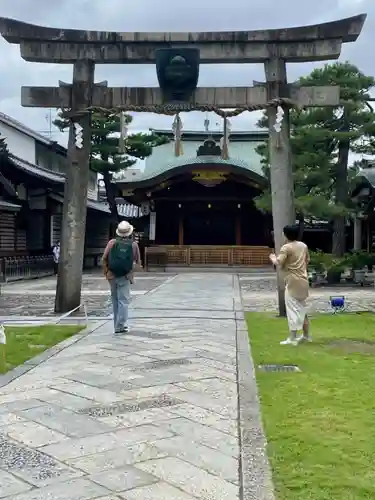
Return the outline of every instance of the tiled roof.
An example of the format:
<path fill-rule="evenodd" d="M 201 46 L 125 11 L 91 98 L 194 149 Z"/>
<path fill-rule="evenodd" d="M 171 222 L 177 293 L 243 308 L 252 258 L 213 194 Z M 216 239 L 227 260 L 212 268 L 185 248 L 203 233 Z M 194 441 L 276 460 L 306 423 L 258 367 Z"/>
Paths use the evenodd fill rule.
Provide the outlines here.
<path fill-rule="evenodd" d="M 53 183 L 57 183 L 62 184 L 65 182 L 65 178 L 64 174 L 61 174 L 36 165 L 26 161 L 12 154 L 9 154 L 9 158 L 11 162 L 18 168 L 24 171 Z"/>
<path fill-rule="evenodd" d="M 13 211 L 19 211 L 21 208 L 21 206 L 0 199 L 0 210 Z"/>
<path fill-rule="evenodd" d="M 181 167 L 185 165 L 198 165 L 209 164 L 233 166 L 242 168 L 261 176 L 263 174 L 258 170 L 253 170 L 247 162 L 239 158 L 231 157 L 226 160 L 219 156 L 212 156 L 188 157 L 182 156 L 169 163 L 161 166 L 157 169 L 146 169 L 141 177 L 135 177 L 134 180 L 128 179 L 125 181 L 117 181 L 120 182 L 137 182 L 153 178 L 178 167 Z"/>
<path fill-rule="evenodd" d="M 374 186 L 375 188 L 375 166 L 370 166 L 372 167 L 361 169 L 358 174 L 358 177 L 362 177 L 366 178 L 373 188 Z"/>
<path fill-rule="evenodd" d="M 268 138 L 269 134 L 268 130 L 259 129 L 255 130 L 247 131 L 242 131 L 232 130 L 230 134 L 230 140 L 234 140 L 247 141 L 247 142 L 252 141 L 266 140 Z M 218 129 L 214 130 L 207 131 L 201 130 L 182 130 L 182 140 L 194 140 L 194 138 L 200 138 L 204 137 L 205 139 L 209 138 L 220 139 L 223 135 L 223 130 Z M 150 128 L 150 132 L 155 134 L 169 137 L 173 138 L 174 133 L 171 129 L 167 130 L 163 130 Z"/>
<path fill-rule="evenodd" d="M 31 137 L 38 141 L 43 143 L 47 145 L 51 145 L 55 143 L 55 141 L 50 140 L 41 134 L 31 129 L 17 120 L 4 113 L 0 112 L 0 122 L 8 126 L 17 130 L 22 133 Z"/>
<path fill-rule="evenodd" d="M 108 205 L 107 203 L 92 201 L 94 200 L 88 200 L 87 203 L 87 207 L 94 210 L 100 211 L 105 213 L 110 214 L 110 210 Z M 49 193 L 49 197 L 60 203 L 64 203 L 64 197 L 58 194 L 54 193 Z"/>
<path fill-rule="evenodd" d="M 11 197 L 17 197 L 17 192 L 12 183 L 0 172 L 0 184 L 2 184 L 7 192 Z"/>
<path fill-rule="evenodd" d="M 92 209 L 96 210 L 109 214 L 111 213 L 110 209 L 107 203 L 100 202 L 98 201 L 88 200 L 87 203 L 87 207 Z"/>

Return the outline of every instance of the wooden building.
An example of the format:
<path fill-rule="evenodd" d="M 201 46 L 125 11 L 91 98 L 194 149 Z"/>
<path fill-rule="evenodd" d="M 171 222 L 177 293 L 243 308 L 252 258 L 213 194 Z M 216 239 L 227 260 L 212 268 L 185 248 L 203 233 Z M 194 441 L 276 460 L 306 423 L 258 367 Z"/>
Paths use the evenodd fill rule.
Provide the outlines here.
<path fill-rule="evenodd" d="M 214 132 L 183 132 L 183 156 L 174 157 L 174 144 L 169 143 L 156 148 L 146 162 L 144 171 L 133 169 L 125 171 L 122 178 L 117 179 L 118 193 L 126 202 L 141 207 L 142 220 L 148 220 L 143 229 L 150 246 L 167 249 L 169 264 L 267 265 L 271 238 L 271 218 L 257 210 L 253 198 L 260 193 L 267 183 L 262 173 L 260 158 L 255 148 L 267 138 L 267 132 L 233 132 L 230 137 L 229 158 L 224 160 L 219 142 L 222 134 Z M 153 131 L 159 134 L 172 136 L 171 132 Z"/>
<path fill-rule="evenodd" d="M 9 155 L 0 162 L 0 257 L 17 258 L 24 256 L 32 256 L 51 255 L 51 248 L 61 238 L 61 228 L 64 185 L 65 181 L 66 149 L 55 142 L 35 132 L 9 117 L 0 113 L 0 135 L 6 139 Z M 96 174 L 92 173 L 90 180 L 86 236 L 85 265 L 93 265 L 102 252 L 109 237 L 109 209 L 105 203 L 97 201 L 97 181 Z"/>
<path fill-rule="evenodd" d="M 262 170 L 261 158 L 256 151 L 257 146 L 263 143 L 268 137 L 267 131 L 245 132 L 231 132 L 228 158 L 223 158 L 221 144 L 222 132 L 184 132 L 182 140 L 183 155 L 176 157 L 174 153 L 173 137 L 171 132 L 153 130 L 157 134 L 169 136 L 171 142 L 156 148 L 146 161 L 144 170 L 130 169 L 124 171 L 121 177 L 117 176 L 118 195 L 124 202 L 140 208 L 139 217 L 133 221 L 138 231 L 142 231 L 146 238 L 147 246 L 155 250 L 166 251 L 168 264 L 175 265 L 207 265 L 262 266 L 269 265 L 269 254 L 273 244 L 271 215 L 262 213 L 256 208 L 254 200 L 268 184 Z M 311 247 L 316 241 L 324 251 L 330 241 L 330 231 L 327 224 L 306 221 L 304 239 Z"/>
<path fill-rule="evenodd" d="M 354 250 L 365 250 L 369 252 L 375 252 L 375 165 L 365 162 L 366 168 L 362 169 L 357 177 L 357 181 L 356 186 L 352 192 L 351 197 L 356 209 L 357 214 L 353 221 L 353 246 Z"/>

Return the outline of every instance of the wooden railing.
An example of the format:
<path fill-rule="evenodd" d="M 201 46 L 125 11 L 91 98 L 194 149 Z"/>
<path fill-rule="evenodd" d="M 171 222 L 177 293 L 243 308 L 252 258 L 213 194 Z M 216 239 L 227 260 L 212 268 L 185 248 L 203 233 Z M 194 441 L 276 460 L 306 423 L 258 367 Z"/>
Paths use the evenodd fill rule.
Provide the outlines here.
<path fill-rule="evenodd" d="M 146 248 L 145 257 L 145 267 L 154 266 L 166 267 L 167 265 L 176 266 L 216 266 L 257 266 L 261 267 L 270 265 L 269 256 L 271 252 L 270 247 L 256 246 L 180 246 L 168 246 L 157 246 Z"/>

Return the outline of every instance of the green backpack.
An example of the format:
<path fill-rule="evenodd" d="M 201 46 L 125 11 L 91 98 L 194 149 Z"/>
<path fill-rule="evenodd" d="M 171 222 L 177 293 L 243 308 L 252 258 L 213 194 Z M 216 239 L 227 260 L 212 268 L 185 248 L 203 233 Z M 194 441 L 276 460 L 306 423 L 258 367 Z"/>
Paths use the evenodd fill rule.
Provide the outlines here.
<path fill-rule="evenodd" d="M 133 246 L 131 240 L 123 240 L 117 239 L 110 251 L 108 257 L 108 269 L 112 272 L 115 277 L 123 277 L 133 270 Z"/>

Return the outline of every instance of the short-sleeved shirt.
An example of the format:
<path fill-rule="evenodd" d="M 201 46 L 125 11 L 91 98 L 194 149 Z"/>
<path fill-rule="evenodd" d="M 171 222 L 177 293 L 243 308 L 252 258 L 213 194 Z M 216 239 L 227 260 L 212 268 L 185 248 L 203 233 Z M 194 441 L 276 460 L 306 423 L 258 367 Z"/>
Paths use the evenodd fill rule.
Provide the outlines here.
<path fill-rule="evenodd" d="M 104 270 L 106 277 L 110 280 L 115 278 L 115 277 L 108 268 L 108 256 L 111 249 L 117 240 L 115 239 L 111 239 L 108 243 L 104 251 L 102 259 Z M 139 247 L 137 242 L 133 242 L 132 244 L 133 254 L 133 262 L 140 265 L 141 263 L 141 259 Z M 129 279 L 133 277 L 129 276 Z"/>
<path fill-rule="evenodd" d="M 309 294 L 309 287 L 307 267 L 309 260 L 309 254 L 307 245 L 300 241 L 292 241 L 294 242 L 289 242 L 282 246 L 277 260 L 284 274 L 285 282 L 287 288 L 290 295 L 299 300 L 305 300 Z"/>

